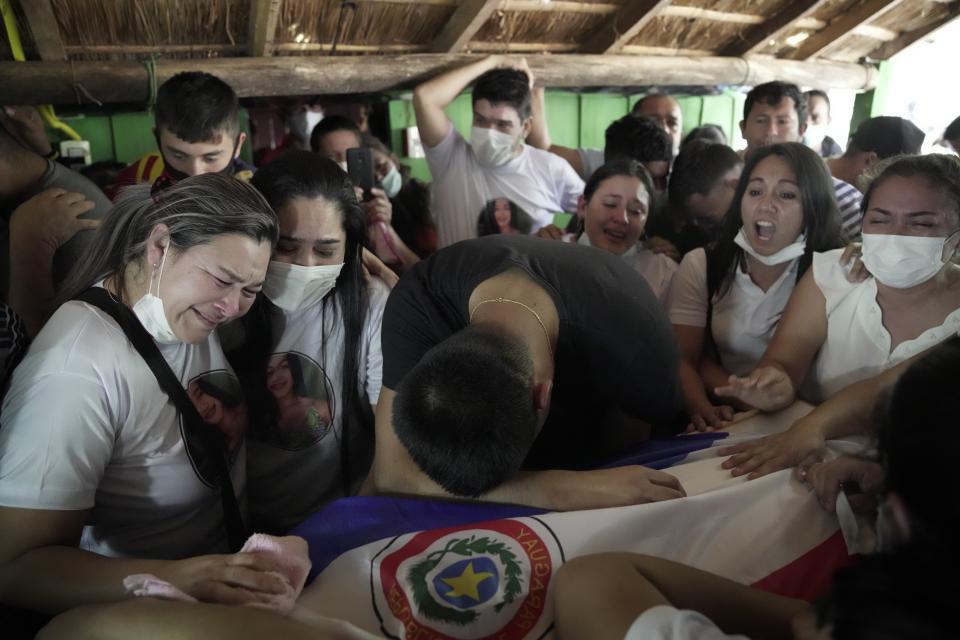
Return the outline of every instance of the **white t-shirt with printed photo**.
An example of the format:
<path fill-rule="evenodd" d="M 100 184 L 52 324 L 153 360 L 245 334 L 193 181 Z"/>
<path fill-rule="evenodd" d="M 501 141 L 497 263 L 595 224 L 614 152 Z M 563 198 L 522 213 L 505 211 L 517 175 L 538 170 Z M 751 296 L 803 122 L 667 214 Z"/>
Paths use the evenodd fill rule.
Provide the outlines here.
<path fill-rule="evenodd" d="M 293 312 L 276 309 L 272 321 L 274 326 L 273 353 L 267 363 L 266 382 L 267 392 L 261 396 L 268 406 L 255 411 L 248 439 L 248 497 L 252 521 L 266 527 L 268 531 L 286 531 L 330 501 L 343 495 L 341 464 L 341 438 L 343 431 L 342 393 L 343 385 L 344 338 L 342 309 L 335 296 L 329 296 L 325 302 Z M 382 375 L 380 334 L 383 311 L 389 291 L 379 280 L 373 279 L 367 286 L 368 300 L 359 346 L 358 388 L 361 401 L 374 406 L 379 398 Z"/>
<path fill-rule="evenodd" d="M 501 166 L 492 168 L 482 166 L 477 159 L 471 146 L 450 122 L 446 137 L 435 147 L 425 147 L 425 153 L 432 176 L 433 214 L 436 223 L 438 247 L 442 248 L 458 241 L 477 237 L 477 219 L 486 203 L 495 198 L 507 198 L 515 203 L 533 218 L 534 222 L 531 233 L 551 223 L 555 213 L 576 211 L 578 198 L 583 193 L 584 183 L 567 161 L 552 153 L 524 145 L 520 155 Z"/>
<path fill-rule="evenodd" d="M 60 307 L 38 335 L 20 366 L 16 369 L 0 415 L 0 506 L 43 510 L 91 510 L 80 547 L 106 556 L 173 559 L 228 550 L 219 493 L 203 451 L 186 443 L 179 412 L 159 386 L 155 376 L 112 318 L 86 303 L 71 301 Z M 231 476 L 242 505 L 245 470 L 242 435 L 247 411 L 236 394 L 238 387 L 215 334 L 200 344 L 158 345 L 164 358 L 191 395 L 202 416 L 233 437 Z M 209 482 L 200 478 L 205 469 Z"/>

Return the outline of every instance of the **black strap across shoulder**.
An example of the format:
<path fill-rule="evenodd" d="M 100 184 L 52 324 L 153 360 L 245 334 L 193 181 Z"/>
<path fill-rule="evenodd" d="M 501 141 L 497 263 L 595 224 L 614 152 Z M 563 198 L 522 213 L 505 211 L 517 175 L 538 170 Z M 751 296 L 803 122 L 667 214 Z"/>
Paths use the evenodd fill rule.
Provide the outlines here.
<path fill-rule="evenodd" d="M 248 536 L 233 487 L 228 465 L 225 439 L 217 429 L 205 423 L 177 377 L 161 354 L 155 342 L 129 307 L 119 302 L 103 287 L 92 287 L 78 295 L 76 299 L 95 306 L 110 315 L 118 324 L 154 374 L 160 387 L 175 405 L 184 421 L 185 431 L 189 442 L 199 442 L 206 462 L 210 465 L 220 490 L 226 531 L 231 551 L 239 551 Z"/>

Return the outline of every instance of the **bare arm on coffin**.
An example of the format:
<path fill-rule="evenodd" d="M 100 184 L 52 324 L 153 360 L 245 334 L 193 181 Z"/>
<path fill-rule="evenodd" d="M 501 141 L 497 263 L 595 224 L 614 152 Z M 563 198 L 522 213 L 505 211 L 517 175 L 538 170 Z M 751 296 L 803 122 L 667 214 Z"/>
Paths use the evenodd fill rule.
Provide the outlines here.
<path fill-rule="evenodd" d="M 733 476 L 748 474 L 749 480 L 783 469 L 818 460 L 822 457 L 826 440 L 871 432 L 873 428 L 873 413 L 876 400 L 884 390 L 894 384 L 904 370 L 927 352 L 923 352 L 873 377 L 855 383 L 845 388 L 798 420 L 785 432 L 720 449 L 720 455 L 731 456 L 722 463 L 723 468 L 730 469 Z"/>
<path fill-rule="evenodd" d="M 629 505 L 677 498 L 685 495 L 677 479 L 666 473 L 635 465 L 620 468 L 578 472 L 558 470 L 522 472 L 477 499 L 482 501 L 525 505 L 552 510 L 574 510 Z M 364 489 L 365 493 L 402 494 L 451 499 L 464 497 L 452 495 L 421 471 L 397 436 L 392 423 L 394 391 L 383 386 L 376 411 L 376 448 L 372 469 Z"/>
<path fill-rule="evenodd" d="M 631 553 L 607 553 L 580 557 L 564 565 L 557 574 L 555 592 L 556 627 L 560 640 L 587 638 L 594 640 L 621 640 L 637 617 L 654 606 L 665 605 L 697 611 L 715 623 L 726 633 L 740 633 L 754 639 L 791 637 L 792 620 L 798 615 L 809 611 L 809 605 L 803 601 L 771 594 L 688 566 L 659 558 Z"/>
<path fill-rule="evenodd" d="M 132 637 L 141 640 L 262 640 L 266 638 L 283 638 L 287 640 L 366 640 L 374 637 L 344 622 L 326 619 L 312 626 L 264 609 L 207 604 L 193 604 L 163 601 L 150 598 L 140 598 L 119 604 L 90 606 L 73 609 L 57 617 L 38 634 L 37 640 L 125 640 Z"/>

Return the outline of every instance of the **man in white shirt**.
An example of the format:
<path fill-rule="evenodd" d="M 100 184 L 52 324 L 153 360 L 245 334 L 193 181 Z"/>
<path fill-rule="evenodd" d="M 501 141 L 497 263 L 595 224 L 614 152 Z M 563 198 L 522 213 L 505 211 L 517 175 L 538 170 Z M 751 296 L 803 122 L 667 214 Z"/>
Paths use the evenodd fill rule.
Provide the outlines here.
<path fill-rule="evenodd" d="M 433 208 L 440 248 L 468 238 L 476 237 L 477 218 L 488 200 L 507 197 L 534 218 L 533 232 L 552 222 L 555 212 L 574 211 L 585 184 L 566 161 L 550 153 L 527 146 L 524 141 L 531 128 L 530 96 L 533 77 L 524 59 L 517 62 L 498 56 L 492 56 L 433 78 L 417 87 L 414 94 L 414 106 L 418 127 L 433 180 Z M 469 143 L 458 133 L 443 110 L 473 81 L 473 124 Z"/>

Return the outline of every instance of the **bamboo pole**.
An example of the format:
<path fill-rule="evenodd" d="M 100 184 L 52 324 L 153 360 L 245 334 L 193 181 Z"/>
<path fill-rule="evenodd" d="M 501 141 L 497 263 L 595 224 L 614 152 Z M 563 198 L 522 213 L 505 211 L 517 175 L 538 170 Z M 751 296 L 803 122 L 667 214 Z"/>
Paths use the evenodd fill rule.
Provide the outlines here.
<path fill-rule="evenodd" d="M 875 86 L 876 68 L 857 64 L 818 61 L 802 62 L 756 56 L 748 58 L 606 55 L 546 55 L 526 56 L 538 83 L 551 87 L 616 87 L 688 85 L 753 85 L 776 79 L 808 86 L 865 90 Z M 408 89 L 437 74 L 475 60 L 475 56 L 455 54 L 414 54 L 381 56 L 333 56 L 157 60 L 156 79 L 159 84 L 181 71 L 198 70 L 213 73 L 231 85 L 241 97 L 292 95 L 368 93 Z M 149 83 L 147 66 L 137 61 L 79 61 L 71 62 L 0 62 L 0 104 L 74 104 L 84 91 L 102 102 L 140 102 L 148 99 Z"/>

